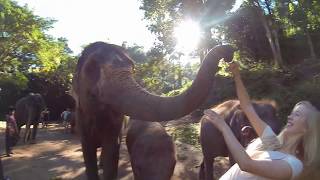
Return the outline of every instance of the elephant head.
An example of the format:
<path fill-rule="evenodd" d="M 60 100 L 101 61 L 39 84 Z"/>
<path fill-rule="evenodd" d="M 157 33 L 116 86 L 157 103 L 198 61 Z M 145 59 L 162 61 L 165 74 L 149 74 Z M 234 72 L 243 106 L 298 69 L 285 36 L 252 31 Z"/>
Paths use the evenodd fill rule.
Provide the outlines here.
<path fill-rule="evenodd" d="M 39 121 L 41 111 L 43 111 L 46 105 L 44 100 L 40 94 L 36 93 L 31 93 L 26 96 L 18 100 L 16 104 L 16 109 L 15 116 L 19 130 L 20 133 L 21 126 L 26 125 L 26 130 L 23 138 L 24 142 L 27 142 L 29 138 L 30 130 L 30 125 L 33 125 L 32 138 L 34 141 L 37 133 L 37 128 Z"/>
<path fill-rule="evenodd" d="M 46 104 L 41 94 L 37 93 L 31 93 L 26 97 L 30 100 L 30 104 L 32 104 L 33 105 L 35 109 L 39 110 L 40 112 L 44 110 L 46 106 Z"/>
<path fill-rule="evenodd" d="M 242 111 L 240 107 L 236 107 L 238 108 L 233 114 L 233 115 L 230 120 L 230 126 L 233 131 L 235 135 L 242 145 L 246 147 L 253 139 L 257 137 L 257 135 L 243 111 Z M 276 113 L 275 108 L 272 102 L 261 102 L 257 101 L 252 103 L 254 108 L 259 116 L 260 117 L 272 128 L 275 133 L 279 133 L 280 131 L 281 125 L 276 116 Z"/>
<path fill-rule="evenodd" d="M 163 97 L 151 94 L 137 84 L 133 77 L 134 64 L 132 59 L 128 55 L 122 47 L 101 42 L 97 42 L 90 45 L 83 51 L 78 63 L 75 77 L 73 83 L 72 94 L 79 108 L 80 103 L 83 110 L 94 112 L 100 109 L 108 108 L 121 113 L 131 116 L 132 118 L 149 121 L 166 121 L 181 117 L 189 113 L 200 105 L 206 97 L 212 86 L 215 75 L 218 68 L 217 63 L 223 58 L 230 61 L 232 59 L 234 50 L 231 46 L 223 45 L 212 49 L 205 58 L 197 75 L 191 87 L 183 93 L 174 97 Z M 81 88 L 79 85 L 81 82 Z"/>
<path fill-rule="evenodd" d="M 232 117 L 230 122 L 230 126 L 235 134 L 235 135 L 241 144 L 245 147 L 255 138 L 257 137 L 257 133 L 256 135 L 255 131 L 248 120 L 247 121 L 245 114 L 240 110 L 236 110 L 238 111 L 235 111 Z"/>

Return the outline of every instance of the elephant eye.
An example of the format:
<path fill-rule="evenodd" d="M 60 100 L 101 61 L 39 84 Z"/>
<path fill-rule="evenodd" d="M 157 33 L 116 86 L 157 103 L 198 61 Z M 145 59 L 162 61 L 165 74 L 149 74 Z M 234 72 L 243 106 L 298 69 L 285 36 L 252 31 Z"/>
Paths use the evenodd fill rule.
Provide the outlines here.
<path fill-rule="evenodd" d="M 132 64 L 131 60 L 127 57 L 121 54 L 116 53 L 113 57 L 112 59 L 112 63 L 114 67 L 125 67 L 132 66 Z"/>

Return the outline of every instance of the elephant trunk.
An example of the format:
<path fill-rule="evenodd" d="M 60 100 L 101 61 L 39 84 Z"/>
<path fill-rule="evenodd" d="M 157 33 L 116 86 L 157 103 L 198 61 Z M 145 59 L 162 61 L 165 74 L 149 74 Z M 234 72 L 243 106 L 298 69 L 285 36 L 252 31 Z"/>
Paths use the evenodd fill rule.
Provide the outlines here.
<path fill-rule="evenodd" d="M 151 94 L 137 84 L 137 82 L 133 79 L 132 75 L 127 76 L 126 83 L 119 82 L 117 86 L 117 96 L 108 95 L 108 99 L 112 98 L 111 105 L 119 111 L 135 119 L 147 121 L 166 121 L 176 119 L 188 114 L 200 106 L 207 96 L 212 86 L 218 67 L 219 60 L 224 58 L 212 49 L 205 58 L 201 66 L 197 75 L 190 88 L 178 96 L 170 97 L 164 97 Z"/>

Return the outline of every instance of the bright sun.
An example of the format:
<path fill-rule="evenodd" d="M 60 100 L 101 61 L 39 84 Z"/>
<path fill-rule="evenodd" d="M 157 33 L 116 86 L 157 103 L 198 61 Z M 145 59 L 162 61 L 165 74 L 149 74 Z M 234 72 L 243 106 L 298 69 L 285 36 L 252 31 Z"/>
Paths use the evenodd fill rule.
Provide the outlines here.
<path fill-rule="evenodd" d="M 188 20 L 180 23 L 174 30 L 174 37 L 176 38 L 177 42 L 175 49 L 180 52 L 185 53 L 186 55 L 190 53 L 196 49 L 200 40 L 201 34 L 200 28 L 198 24 L 196 22 L 189 20 Z"/>

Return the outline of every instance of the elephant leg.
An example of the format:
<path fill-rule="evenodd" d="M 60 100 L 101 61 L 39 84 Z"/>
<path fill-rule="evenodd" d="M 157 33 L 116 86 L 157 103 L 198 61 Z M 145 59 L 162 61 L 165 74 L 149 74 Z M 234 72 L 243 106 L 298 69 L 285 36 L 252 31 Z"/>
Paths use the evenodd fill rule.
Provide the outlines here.
<path fill-rule="evenodd" d="M 2 180 L 6 179 L 4 177 L 3 167 L 2 163 L 2 159 L 0 157 L 0 179 Z"/>
<path fill-rule="evenodd" d="M 30 135 L 30 124 L 26 124 L 25 133 L 24 132 L 23 142 L 26 143 L 27 142 Z"/>
<path fill-rule="evenodd" d="M 90 142 L 89 138 L 87 138 L 82 140 L 82 149 L 83 153 L 84 161 L 86 167 L 86 171 L 87 179 L 92 180 L 99 180 L 97 162 L 96 147 L 89 143 Z"/>
<path fill-rule="evenodd" d="M 105 139 L 102 146 L 102 154 L 103 172 L 103 176 L 105 180 L 112 180 L 117 179 L 118 165 L 119 157 L 119 153 L 120 145 L 118 142 L 118 137 L 111 137 Z"/>
<path fill-rule="evenodd" d="M 204 166 L 204 162 L 203 161 L 205 160 L 203 160 L 200 166 L 198 178 L 200 180 L 204 180 L 205 176 Z"/>
<path fill-rule="evenodd" d="M 31 139 L 34 144 L 35 140 L 38 128 L 39 123 L 35 123 L 33 126 Z"/>
<path fill-rule="evenodd" d="M 213 172 L 214 168 L 213 166 L 214 158 L 204 158 L 204 162 L 205 176 L 205 180 L 212 180 L 214 179 Z"/>
<path fill-rule="evenodd" d="M 17 133 L 19 140 L 20 138 L 21 126 L 19 125 L 17 125 L 18 129 L 18 135 Z"/>
<path fill-rule="evenodd" d="M 27 142 L 29 142 L 31 138 L 32 130 L 30 127 L 29 132 L 27 135 Z"/>

